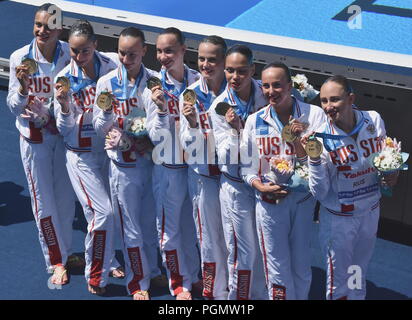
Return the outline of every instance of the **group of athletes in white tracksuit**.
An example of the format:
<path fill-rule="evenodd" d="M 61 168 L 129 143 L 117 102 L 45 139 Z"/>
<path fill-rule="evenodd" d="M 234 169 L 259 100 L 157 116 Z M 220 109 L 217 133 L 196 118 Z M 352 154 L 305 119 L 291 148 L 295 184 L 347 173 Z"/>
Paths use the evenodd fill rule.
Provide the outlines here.
<path fill-rule="evenodd" d="M 379 189 L 375 170 L 371 169 L 367 157 L 379 150 L 381 138 L 385 136 L 384 122 L 376 112 L 353 111 L 359 125 L 356 142 L 352 137 L 341 138 L 338 150 L 324 151 L 321 158 L 308 159 L 300 142 L 286 142 L 282 137 L 283 125 L 291 124 L 296 135 L 304 136 L 314 132 L 346 135 L 319 107 L 305 103 L 292 94 L 289 70 L 281 63 L 265 66 L 261 81 L 254 80 L 253 52 L 244 45 L 236 45 L 227 50 L 223 39 L 216 36 L 206 37 L 199 45 L 199 72 L 188 68 L 183 61 L 185 50 L 183 35 L 177 28 L 164 29 L 156 41 L 156 55 L 163 68 L 159 73 L 146 68 L 141 62 L 146 51 L 143 32 L 135 28 L 126 28 L 119 37 L 119 54 L 98 52 L 93 30 L 87 21 L 77 21 L 69 33 L 69 44 L 58 40 L 59 31 L 48 27 L 50 4 L 45 4 L 36 11 L 33 42 L 11 54 L 8 106 L 16 117 L 16 125 L 21 135 L 20 144 L 22 160 L 28 183 L 41 246 L 48 270 L 54 272 L 53 282 L 60 285 L 68 282 L 65 266 L 71 253 L 72 224 L 74 215 L 74 193 L 81 204 L 88 224 L 85 246 L 86 267 L 85 274 L 90 293 L 103 294 L 110 271 L 120 267 L 114 256 L 114 240 L 118 234 L 122 241 L 127 291 L 137 300 L 149 299 L 150 280 L 161 275 L 157 259 L 159 249 L 167 276 L 170 293 L 180 300 L 192 300 L 191 291 L 201 287 L 205 299 L 307 299 L 311 282 L 310 245 L 311 222 L 316 200 L 321 202 L 321 242 L 327 261 L 327 299 L 365 298 L 365 271 L 372 254 L 379 215 Z M 309 187 L 305 192 L 286 189 L 264 180 L 272 156 L 309 165 Z M 147 137 L 136 139 L 125 134 L 130 118 L 145 113 Z M 354 263 L 363 270 L 362 289 L 350 291 L 347 287 L 347 267 Z M 37 61 L 38 69 L 32 76 L 21 62 L 25 57 Z M 112 104 L 104 110 L 97 102 L 98 96 L 111 93 Z M 354 192 L 352 172 L 367 190 L 361 194 Z M 197 93 L 195 101 L 189 102 L 182 96 L 187 88 Z M 69 79 L 71 86 L 68 93 L 58 81 L 61 76 Z M 160 83 L 149 89 L 146 82 L 152 77 L 160 78 Z M 223 102 L 231 106 L 225 114 L 218 111 Z"/>

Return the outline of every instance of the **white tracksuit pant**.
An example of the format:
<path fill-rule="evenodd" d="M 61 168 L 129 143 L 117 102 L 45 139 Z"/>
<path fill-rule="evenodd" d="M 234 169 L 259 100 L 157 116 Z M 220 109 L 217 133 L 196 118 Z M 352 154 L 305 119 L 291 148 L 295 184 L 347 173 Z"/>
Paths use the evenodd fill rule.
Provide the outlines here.
<path fill-rule="evenodd" d="M 369 262 L 372 256 L 375 244 L 379 218 L 379 205 L 375 205 L 371 210 L 360 216 L 340 216 L 332 214 L 322 206 L 320 210 L 320 224 L 319 235 L 322 252 L 326 258 L 327 270 L 327 276 L 326 299 L 341 299 L 360 300 L 365 299 L 366 291 L 366 275 Z M 361 279 L 356 279 L 355 272 L 359 275 L 361 275 Z"/>
<path fill-rule="evenodd" d="M 39 238 L 48 271 L 52 270 L 54 265 L 61 264 L 66 264 L 67 258 L 71 253 L 72 236 L 73 222 L 75 210 L 75 197 L 67 172 L 65 165 L 65 151 L 62 137 L 58 135 L 45 134 L 42 143 L 35 144 L 27 142 L 23 137 L 20 137 L 20 149 L 22 161 L 27 180 L 31 198 L 32 209 L 39 232 Z"/>
<path fill-rule="evenodd" d="M 110 183 L 112 194 L 113 203 L 115 208 L 117 223 L 121 228 L 121 234 L 124 242 L 123 253 L 126 269 L 126 279 L 127 289 L 130 295 L 139 290 L 148 290 L 150 286 L 150 279 L 155 276 L 160 274 L 157 261 L 158 251 L 154 200 L 152 192 L 152 171 L 153 165 L 149 163 L 131 168 L 119 167 L 112 162 L 110 168 Z"/>
<path fill-rule="evenodd" d="M 177 168 L 168 168 L 162 165 L 155 165 L 153 176 L 153 188 L 155 196 L 157 209 L 157 226 L 159 235 L 160 247 L 163 263 L 167 271 L 167 275 L 169 280 L 169 289 L 172 295 L 176 295 L 183 291 L 190 291 L 193 283 L 199 281 L 200 261 L 199 252 L 197 245 L 196 230 L 192 213 L 192 207 L 188 193 L 188 171 L 187 167 Z"/>
<path fill-rule="evenodd" d="M 313 212 L 316 202 L 314 198 L 310 195 L 306 195 L 303 193 L 293 192 L 276 204 L 268 203 L 259 199 L 257 201 L 256 209 L 258 234 L 264 263 L 269 297 L 272 300 L 281 300 L 285 299 L 294 300 L 301 300 L 308 299 L 312 275 L 311 266 L 310 234 Z"/>
<path fill-rule="evenodd" d="M 114 226 L 114 216 L 109 194 L 107 181 L 108 171 L 108 160 L 105 152 L 74 152 L 67 149 L 66 154 L 67 163 L 66 164 L 70 179 L 78 199 L 82 206 L 85 217 L 88 224 L 85 242 L 85 258 L 86 262 L 85 275 L 87 281 L 90 285 L 98 287 L 105 287 L 107 283 L 113 252 Z"/>
<path fill-rule="evenodd" d="M 193 216 L 196 226 L 201 255 L 201 262 L 203 282 L 203 296 L 212 299 L 226 300 L 228 293 L 227 287 L 228 279 L 227 261 L 228 253 L 224 236 L 220 204 L 219 200 L 220 176 L 208 177 L 197 174 L 193 169 L 189 168 L 189 193 L 192 200 L 193 208 Z"/>
<path fill-rule="evenodd" d="M 227 239 L 227 245 L 229 253 L 228 261 L 229 277 L 229 300 L 244 300 L 255 299 L 263 300 L 267 299 L 262 261 L 259 250 L 258 239 L 256 230 L 255 209 L 255 197 L 253 189 L 245 183 L 232 180 L 223 174 L 221 178 L 220 200 L 224 226 Z"/>

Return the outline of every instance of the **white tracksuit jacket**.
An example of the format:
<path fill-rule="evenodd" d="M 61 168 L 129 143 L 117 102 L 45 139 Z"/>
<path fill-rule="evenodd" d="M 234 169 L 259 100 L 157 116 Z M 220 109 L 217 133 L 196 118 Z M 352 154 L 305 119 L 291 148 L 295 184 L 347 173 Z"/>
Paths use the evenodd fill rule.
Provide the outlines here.
<path fill-rule="evenodd" d="M 106 151 L 111 160 L 109 177 L 113 208 L 123 237 L 124 245 L 124 254 L 126 265 L 126 281 L 129 294 L 133 294 L 139 290 L 148 290 L 150 283 L 150 278 L 160 274 L 157 264 L 157 234 L 156 229 L 155 206 L 152 190 L 152 171 L 153 163 L 151 158 L 147 155 L 142 155 L 130 150 L 124 152 L 117 149 L 111 149 Z M 165 125 L 164 117 L 160 117 L 155 108 L 150 108 L 152 103 L 150 90 L 146 88 L 147 79 L 151 76 L 157 76 L 156 72 L 141 66 L 143 74 L 134 95 L 123 101 L 118 100 L 116 96 L 122 95 L 122 86 L 124 79 L 122 73 L 122 65 L 98 80 L 96 88 L 96 98 L 103 91 L 108 91 L 114 94 L 113 108 L 112 112 L 104 112 L 95 103 L 93 113 L 93 125 L 99 137 L 105 137 L 108 131 L 113 127 L 118 127 L 123 129 L 125 120 L 138 110 L 144 110 L 146 114 L 146 128 L 150 137 L 157 126 L 161 127 Z M 133 88 L 129 85 L 126 93 L 131 94 Z"/>
<path fill-rule="evenodd" d="M 240 173 L 239 156 L 239 149 L 241 136 L 236 133 L 226 121 L 224 116 L 218 115 L 215 110 L 218 102 L 226 102 L 236 107 L 236 101 L 227 88 L 221 95 L 214 100 L 209 112 L 211 116 L 219 164 L 221 172 L 220 201 L 224 231 L 229 252 L 228 261 L 228 285 L 229 289 L 228 300 L 266 299 L 266 293 L 264 287 L 264 281 L 263 268 L 259 250 L 256 230 L 255 207 L 255 198 L 253 189 L 243 181 Z M 266 105 L 266 100 L 263 95 L 259 82 L 252 79 L 254 98 L 254 104 L 249 111 L 249 115 Z"/>
<path fill-rule="evenodd" d="M 321 202 L 320 215 L 320 228 L 319 233 L 321 248 L 327 262 L 327 276 L 326 299 L 364 299 L 366 294 L 366 279 L 367 267 L 372 256 L 378 226 L 379 216 L 380 185 L 376 171 L 369 161 L 370 155 L 381 150 L 381 140 L 386 134 L 384 123 L 379 114 L 374 111 L 361 111 L 354 109 L 358 125 L 362 121 L 363 125 L 358 133 L 356 141 L 351 137 L 341 139 L 342 144 L 334 151 L 328 152 L 325 148 L 319 161 L 309 160 L 309 169 L 310 173 L 309 184 L 311 192 Z M 361 283 L 351 289 L 348 283 L 351 274 L 348 269 L 352 266 L 358 266 L 361 271 Z M 346 135 L 343 131 L 329 121 L 316 131 L 330 133 L 336 135 Z"/>
<path fill-rule="evenodd" d="M 227 251 L 222 222 L 219 198 L 220 170 L 218 169 L 215 146 L 209 109 L 216 97 L 209 89 L 206 80 L 202 77 L 188 88 L 195 91 L 197 96 L 196 109 L 197 128 L 190 128 L 189 123 L 183 113 L 183 95 L 180 96 L 180 135 L 181 143 L 187 155 L 186 160 L 189 166 L 188 172 L 189 192 L 193 207 L 193 216 L 196 226 L 201 255 L 203 280 L 203 296 L 210 299 L 227 299 Z M 222 81 L 221 92 L 226 89 L 226 81 Z"/>
<path fill-rule="evenodd" d="M 70 64 L 63 69 L 55 78 L 55 84 L 59 77 L 63 76 L 76 81 L 80 77 L 85 77 L 85 81 L 91 82 L 86 86 L 74 93 L 73 88 L 69 91 L 69 112 L 64 115 L 61 111 L 61 106 L 58 100 L 54 98 L 56 124 L 59 131 L 64 138 L 66 150 L 66 165 L 72 185 L 81 204 L 88 224 L 88 231 L 85 241 L 85 251 L 86 263 L 85 276 L 88 283 L 93 286 L 104 287 L 107 283 L 111 262 L 114 256 L 113 242 L 114 238 L 114 217 L 108 187 L 108 160 L 104 148 L 104 138 L 97 136 L 92 124 L 93 116 L 93 109 L 97 84 L 84 75 L 79 75 L 79 68 L 75 61 L 71 60 Z M 107 56 L 96 51 L 94 56 L 98 59 L 96 65 L 100 68 L 95 72 L 101 77 L 117 67 L 116 63 Z"/>
<path fill-rule="evenodd" d="M 167 112 L 163 114 L 167 123 L 161 130 L 157 132 L 157 137 L 152 139 L 158 151 L 164 149 L 164 157 L 158 157 L 162 155 L 154 151 L 155 166 L 153 172 L 153 186 L 156 203 L 158 229 L 163 263 L 167 271 L 169 282 L 169 289 L 172 295 L 176 295 L 183 291 L 191 291 L 191 284 L 198 281 L 199 265 L 199 258 L 197 246 L 195 225 L 192 216 L 192 206 L 189 200 L 188 187 L 188 170 L 183 158 L 183 149 L 179 138 L 180 124 L 179 93 L 199 79 L 200 74 L 184 65 L 184 80 L 181 84 L 176 80 L 164 69 L 160 70 L 160 74 L 167 105 Z M 164 140 L 159 140 L 162 135 Z"/>
<path fill-rule="evenodd" d="M 287 197 L 276 204 L 266 200 L 256 189 L 256 215 L 258 232 L 265 271 L 269 299 L 308 299 L 311 280 L 310 247 L 310 241 L 311 219 L 315 203 L 309 192 L 302 192 L 290 191 Z M 242 170 L 243 179 L 251 186 L 253 182 L 258 179 L 264 181 L 263 176 L 271 171 L 269 162 L 272 156 L 285 159 L 295 164 L 296 156 L 294 145 L 282 140 L 281 129 L 271 115 L 272 109 L 269 105 L 248 117 L 243 134 L 241 148 Z M 325 115 L 321 108 L 294 99 L 294 118 L 300 118 L 302 122 L 307 123 L 308 127 L 303 135 L 311 132 L 325 121 Z"/>
<path fill-rule="evenodd" d="M 9 90 L 7 98 L 7 104 L 10 110 L 16 117 L 16 126 L 21 135 L 20 148 L 22 160 L 31 196 L 33 213 L 39 230 L 39 238 L 47 268 L 51 269 L 54 264 L 65 264 L 68 256 L 71 252 L 72 224 L 75 209 L 74 202 L 74 192 L 70 187 L 69 178 L 65 167 L 63 139 L 58 133 L 54 123 L 52 98 L 53 94 L 53 78 L 70 62 L 69 47 L 66 42 L 58 41 L 52 64 L 46 60 L 38 48 L 34 39 L 31 43 L 13 52 L 10 58 L 10 69 Z M 39 98 L 48 110 L 51 120 L 47 128 L 36 128 L 33 122 L 23 118 L 21 116 L 29 102 L 35 98 Z M 29 91 L 27 96 L 22 96 L 19 92 L 20 84 L 16 76 L 16 68 L 26 56 L 33 59 L 38 63 L 39 70 L 36 74 L 29 76 Z"/>

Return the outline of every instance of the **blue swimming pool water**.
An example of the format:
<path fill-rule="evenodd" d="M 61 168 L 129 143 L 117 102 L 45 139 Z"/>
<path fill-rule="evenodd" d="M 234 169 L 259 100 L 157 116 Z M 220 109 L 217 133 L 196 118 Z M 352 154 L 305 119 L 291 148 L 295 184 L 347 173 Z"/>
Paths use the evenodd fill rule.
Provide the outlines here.
<path fill-rule="evenodd" d="M 344 45 L 406 54 L 412 54 L 412 38 L 410 34 L 412 27 L 412 0 L 336 0 L 332 1 L 328 0 L 298 0 L 294 1 L 274 0 L 255 1 L 257 0 L 240 1 L 228 0 L 224 1 L 216 0 L 202 1 L 178 0 L 141 0 L 137 1 L 131 0 L 116 1 L 110 0 L 74 0 L 79 2 L 129 11 L 203 23 L 271 34 Z M 344 9 L 353 4 L 358 5 L 362 8 L 360 29 L 350 29 L 347 22 L 349 15 L 345 15 Z"/>
<path fill-rule="evenodd" d="M 412 27 L 412 17 L 403 17 L 366 11 L 362 11 L 360 29 L 350 29 L 347 21 L 337 20 L 333 18 L 349 5 L 356 2 L 351 0 L 320 0 L 315 4 L 310 0 L 291 1 L 273 0 L 264 0 L 226 25 L 229 27 L 304 39 L 363 48 L 408 54 L 412 54 L 412 38 L 410 34 Z M 365 9 L 374 10 L 373 6 Z M 370 1 L 362 1 L 365 3 Z"/>
<path fill-rule="evenodd" d="M 408 9 L 412 9 L 412 0 L 378 0 L 373 3 L 376 5 L 382 5 L 395 7 L 400 8 Z"/>

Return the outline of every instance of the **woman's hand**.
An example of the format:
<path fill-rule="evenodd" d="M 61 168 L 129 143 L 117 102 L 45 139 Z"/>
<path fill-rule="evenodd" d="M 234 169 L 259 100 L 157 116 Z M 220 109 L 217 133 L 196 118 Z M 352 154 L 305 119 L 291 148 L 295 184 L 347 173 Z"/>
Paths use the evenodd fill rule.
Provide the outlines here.
<path fill-rule="evenodd" d="M 191 128 L 196 128 L 197 124 L 196 115 L 196 111 L 195 107 L 191 103 L 184 101 L 183 104 L 183 108 L 182 112 L 183 114 L 186 118 Z"/>
<path fill-rule="evenodd" d="M 231 108 L 226 112 L 225 117 L 225 119 L 229 124 L 232 128 L 236 129 L 238 133 L 239 133 L 242 128 L 243 128 L 242 123 L 240 118 L 236 113 L 234 109 L 235 108 Z"/>
<path fill-rule="evenodd" d="M 158 86 L 154 86 L 151 90 L 152 91 L 152 95 L 151 97 L 153 102 L 158 106 L 159 110 L 163 112 L 167 111 L 166 104 L 166 100 L 164 96 L 164 93 L 161 86 L 159 84 Z"/>
<path fill-rule="evenodd" d="M 28 94 L 29 82 L 29 67 L 25 65 L 20 65 L 16 67 L 16 76 L 20 84 L 19 92 L 23 95 L 27 95 Z"/>
<path fill-rule="evenodd" d="M 56 100 L 60 103 L 61 107 L 61 112 L 66 114 L 67 113 L 69 112 L 69 100 L 68 91 L 64 89 L 63 85 L 61 83 L 57 83 L 55 86 L 56 92 L 55 96 Z"/>

